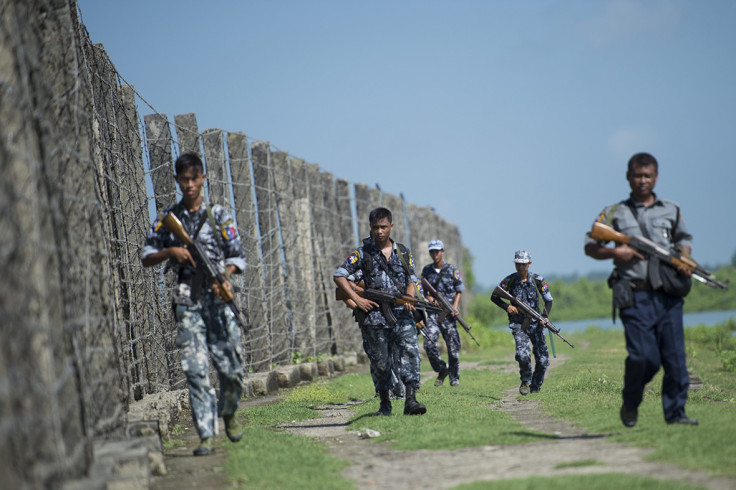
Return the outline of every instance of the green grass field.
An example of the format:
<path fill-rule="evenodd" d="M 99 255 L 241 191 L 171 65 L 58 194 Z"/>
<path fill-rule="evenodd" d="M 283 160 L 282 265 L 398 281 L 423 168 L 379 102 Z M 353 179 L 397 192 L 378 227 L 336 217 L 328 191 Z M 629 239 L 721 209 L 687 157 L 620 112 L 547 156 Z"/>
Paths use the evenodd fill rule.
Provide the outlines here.
<path fill-rule="evenodd" d="M 373 397 L 373 387 L 368 374 L 351 374 L 291 390 L 279 404 L 245 409 L 239 413 L 247 422 L 244 440 L 238 444 L 226 443 L 228 476 L 238 485 L 261 488 L 350 488 L 351 484 L 339 474 L 348 463 L 330 457 L 323 446 L 306 437 L 282 433 L 276 427 L 285 422 L 320 416 L 313 408 L 324 405 L 358 401 L 349 429 L 356 430 L 367 427 L 382 433 L 376 441 L 387 441 L 394 449 L 453 449 L 490 445 L 512 445 L 538 441 L 540 435 L 523 428 L 503 412 L 494 410 L 503 392 L 518 385 L 518 374 L 514 371 L 513 342 L 498 336 L 494 347 L 463 352 L 461 360 L 480 362 L 479 369 L 462 371 L 460 387 L 423 385 L 418 397 L 428 408 L 428 413 L 420 417 L 401 416 L 402 402 L 394 403 L 394 417 L 370 417 L 378 409 L 378 399 Z M 557 341 L 557 353 L 569 356 L 563 364 L 552 358 L 554 371 L 545 384 L 540 399 L 548 414 L 576 422 L 596 434 L 606 434 L 606 439 L 655 449 L 650 458 L 718 476 L 736 478 L 736 443 L 736 379 L 731 363 L 736 321 L 719 327 L 690 329 L 686 332 L 689 369 L 704 385 L 689 394 L 688 415 L 701 419 L 698 427 L 667 426 L 663 419 L 659 392 L 661 373 L 651 383 L 640 408 L 639 423 L 632 429 L 625 429 L 618 418 L 625 352 L 622 332 L 593 329 L 569 337 L 575 350 Z M 540 482 L 538 478 L 467 485 L 458 488 L 587 488 L 611 488 L 611 475 L 582 475 L 549 478 Z M 695 488 L 680 483 L 633 476 L 617 475 L 615 488 Z M 477 335 L 484 346 L 490 344 L 487 333 Z M 596 465 L 596 461 L 580 461 L 580 465 Z"/>

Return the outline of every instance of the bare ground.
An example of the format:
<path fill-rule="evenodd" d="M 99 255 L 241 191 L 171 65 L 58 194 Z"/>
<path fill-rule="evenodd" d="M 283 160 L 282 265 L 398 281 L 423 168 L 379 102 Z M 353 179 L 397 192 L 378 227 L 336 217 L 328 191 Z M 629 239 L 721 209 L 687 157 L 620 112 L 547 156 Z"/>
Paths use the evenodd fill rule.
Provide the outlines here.
<path fill-rule="evenodd" d="M 520 445 L 500 446 L 493 445 L 454 450 L 432 451 L 428 450 L 402 451 L 391 449 L 388 444 L 361 439 L 359 431 L 347 430 L 348 423 L 355 415 L 349 404 L 320 407 L 321 418 L 301 421 L 281 427 L 287 432 L 312 437 L 325 444 L 333 456 L 353 463 L 342 474 L 360 488 L 443 489 L 468 482 L 569 474 L 613 473 L 641 475 L 656 478 L 683 481 L 713 489 L 735 489 L 736 480 L 711 477 L 702 472 L 684 470 L 672 465 L 652 462 L 645 459 L 650 450 L 607 441 L 605 435 L 592 434 L 568 421 L 556 419 L 545 415 L 537 396 L 520 397 L 515 386 L 502 394 L 501 404 L 488 407 L 506 412 L 528 429 L 546 434 L 537 442 Z M 223 470 L 224 458 L 222 451 L 211 457 L 193 458 L 190 453 L 199 441 L 193 433 L 182 436 L 188 447 L 166 451 L 165 462 L 170 475 L 154 479 L 152 488 L 160 490 L 179 488 L 227 488 L 228 484 Z M 267 403 L 273 400 L 255 400 L 242 405 Z M 425 372 L 423 382 L 433 379 L 433 374 Z M 477 365 L 463 364 L 462 369 L 475 369 Z M 556 358 L 557 365 L 565 361 L 565 355 Z M 596 463 L 575 466 L 574 463 L 584 461 Z M 534 465 L 533 471 L 528 467 L 531 461 Z M 494 369 L 509 369 L 495 365 Z"/>

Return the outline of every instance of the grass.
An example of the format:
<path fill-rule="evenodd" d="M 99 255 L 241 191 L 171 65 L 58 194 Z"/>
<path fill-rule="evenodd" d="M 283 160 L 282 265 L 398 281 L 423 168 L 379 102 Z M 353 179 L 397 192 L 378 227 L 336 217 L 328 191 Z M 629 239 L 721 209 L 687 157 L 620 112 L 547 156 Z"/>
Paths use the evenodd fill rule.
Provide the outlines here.
<path fill-rule="evenodd" d="M 585 475 L 568 475 L 543 478 L 539 477 L 533 477 L 522 479 L 508 479 L 493 481 L 483 481 L 460 485 L 454 488 L 460 490 L 595 490 L 628 490 L 632 489 L 643 490 L 692 490 L 701 489 L 705 487 L 695 486 L 672 480 L 660 480 L 652 478 L 621 474 L 589 474 Z"/>
<path fill-rule="evenodd" d="M 245 444 L 225 444 L 228 456 L 227 472 L 238 485 L 259 488 L 347 488 L 353 486 L 339 474 L 347 463 L 327 456 L 325 447 L 308 438 L 280 432 L 277 427 L 282 423 L 320 416 L 315 407 L 358 401 L 348 429 L 370 428 L 382 434 L 374 441 L 385 441 L 394 449 L 453 449 L 491 445 L 523 444 L 551 437 L 524 428 L 493 407 L 499 404 L 501 394 L 519 383 L 510 335 L 501 336 L 480 332 L 476 337 L 494 340 L 462 353 L 462 361 L 479 361 L 479 369 L 462 371 L 460 387 L 423 385 L 417 398 L 429 408 L 426 415 L 414 417 L 403 417 L 403 401 L 394 401 L 394 414 L 389 417 L 374 417 L 380 401 L 373 397 L 373 386 L 369 374 L 349 374 L 328 382 L 321 381 L 290 391 L 281 402 L 269 406 L 248 408 L 239 413 L 246 419 Z M 650 384 L 639 412 L 639 423 L 632 429 L 623 428 L 619 418 L 625 349 L 622 331 L 590 328 L 586 332 L 570 336 L 576 348 L 561 345 L 556 352 L 570 356 L 566 362 L 557 364 L 544 386 L 543 396 L 539 397 L 545 410 L 553 416 L 575 421 L 593 434 L 605 434 L 608 440 L 654 449 L 649 458 L 720 476 L 736 477 L 736 445 L 732 442 L 736 433 L 736 379 L 727 367 L 732 343 L 722 330 L 705 328 L 691 329 L 686 333 L 689 369 L 703 382 L 703 388 L 689 393 L 688 414 L 701 420 L 699 427 L 668 426 L 663 420 L 660 395 L 661 373 Z M 458 488 L 537 488 L 648 488 L 686 489 L 697 488 L 682 483 L 618 474 L 596 474 L 483 482 Z M 598 466 L 598 461 L 584 459 L 568 463 L 568 467 Z"/>
<path fill-rule="evenodd" d="M 609 434 L 608 439 L 656 449 L 649 457 L 654 460 L 674 463 L 684 468 L 707 471 L 715 475 L 736 477 L 736 445 L 732 443 L 736 433 L 736 403 L 732 402 L 736 394 L 736 379 L 724 372 L 707 339 L 697 342 L 691 341 L 689 346 L 699 352 L 695 359 L 689 358 L 690 370 L 704 382 L 704 388 L 690 392 L 687 407 L 688 415 L 700 419 L 699 427 L 668 426 L 663 419 L 660 396 L 662 377 L 661 370 L 648 386 L 642 404 L 639 408 L 639 421 L 633 429 L 625 429 L 618 418 L 623 384 L 623 361 L 626 356 L 622 332 L 589 329 L 581 336 L 592 346 L 587 349 L 575 349 L 572 359 L 554 371 L 554 381 L 545 384 L 544 406 L 552 415 L 576 421 L 592 433 Z"/>

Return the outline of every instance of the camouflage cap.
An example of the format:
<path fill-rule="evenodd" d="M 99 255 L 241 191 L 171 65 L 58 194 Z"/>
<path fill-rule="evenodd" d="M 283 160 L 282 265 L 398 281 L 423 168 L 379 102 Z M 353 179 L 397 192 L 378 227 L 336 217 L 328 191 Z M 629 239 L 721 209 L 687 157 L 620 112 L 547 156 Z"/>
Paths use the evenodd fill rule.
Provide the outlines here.
<path fill-rule="evenodd" d="M 529 252 L 523 250 L 519 250 L 515 252 L 514 262 L 522 264 L 529 263 L 531 262 L 531 257 L 529 253 Z"/>
<path fill-rule="evenodd" d="M 442 241 L 438 239 L 436 239 L 429 242 L 428 249 L 429 251 L 436 250 L 444 250 L 444 245 Z"/>

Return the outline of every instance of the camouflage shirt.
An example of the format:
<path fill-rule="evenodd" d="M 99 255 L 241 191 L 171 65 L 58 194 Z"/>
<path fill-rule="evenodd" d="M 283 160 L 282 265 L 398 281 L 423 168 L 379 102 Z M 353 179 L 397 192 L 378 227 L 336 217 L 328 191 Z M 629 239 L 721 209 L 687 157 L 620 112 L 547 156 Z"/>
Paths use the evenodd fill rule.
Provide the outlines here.
<path fill-rule="evenodd" d="M 519 275 L 515 272 L 505 277 L 498 286 L 500 287 L 527 304 L 532 308 L 539 311 L 539 295 L 540 293 L 546 305 L 548 302 L 550 309 L 553 298 L 543 277 L 528 270 L 528 278 L 526 282 L 521 281 Z M 510 313 L 508 316 L 510 323 L 522 324 L 524 319 L 525 315 L 521 314 L 511 315 Z M 491 300 L 496 304 L 500 306 L 505 304 L 498 295 L 492 295 Z M 533 318 L 531 323 L 536 323 Z"/>
<path fill-rule="evenodd" d="M 400 258 L 397 243 L 392 240 L 393 248 L 392 253 L 388 261 L 372 240 L 364 240 L 363 245 L 352 252 L 341 266 L 334 273 L 334 277 L 343 277 L 358 276 L 358 270 L 362 274 L 362 278 L 367 288 L 377 289 L 395 295 L 396 293 L 405 294 L 407 286 L 412 283 L 417 283 L 418 279 L 414 270 L 414 263 L 410 251 L 406 249 L 408 258 L 407 263 L 409 274 L 405 269 Z M 387 321 L 381 310 L 373 308 L 368 314 L 363 325 L 370 326 L 387 326 Z M 401 306 L 394 306 L 393 313 L 396 318 L 407 317 L 411 318 L 411 313 L 407 311 Z"/>
<path fill-rule="evenodd" d="M 224 272 L 227 265 L 234 265 L 240 273 L 245 269 L 246 263 L 239 236 L 235 225 L 228 211 L 220 205 L 211 206 L 212 213 L 217 230 L 212 230 L 205 203 L 195 212 L 190 214 L 180 202 L 164 210 L 161 216 L 165 216 L 170 212 L 174 212 L 189 235 L 201 244 L 207 255 L 217 266 L 220 272 Z M 150 255 L 163 249 L 176 246 L 180 247 L 184 246 L 178 239 L 164 227 L 161 221 L 158 217 L 154 222 L 144 243 L 142 254 L 143 259 Z M 177 275 L 179 283 L 190 282 L 192 278 L 196 276 L 196 270 L 188 263 L 180 264 L 172 259 L 167 265 L 167 270 L 171 267 Z"/>
<path fill-rule="evenodd" d="M 465 287 L 462 281 L 459 269 L 455 266 L 446 262 L 438 273 L 433 264 L 428 264 L 422 269 L 421 277 L 425 279 L 441 294 L 452 304 L 456 294 L 463 291 Z"/>

